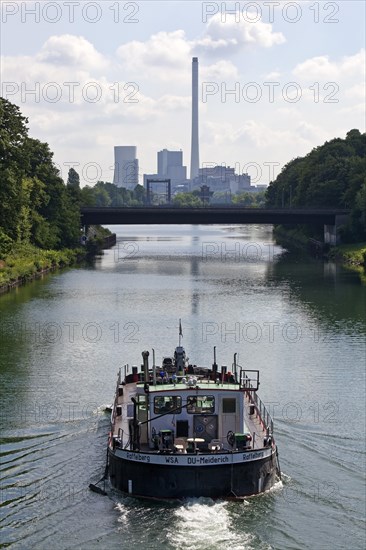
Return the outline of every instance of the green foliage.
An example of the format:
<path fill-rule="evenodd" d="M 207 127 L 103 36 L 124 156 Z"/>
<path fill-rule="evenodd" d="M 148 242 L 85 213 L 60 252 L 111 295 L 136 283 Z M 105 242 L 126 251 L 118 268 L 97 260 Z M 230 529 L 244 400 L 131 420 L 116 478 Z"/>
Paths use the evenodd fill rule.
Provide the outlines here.
<path fill-rule="evenodd" d="M 274 182 L 271 182 L 266 194 L 266 203 L 268 207 L 306 207 L 327 208 L 331 207 L 348 208 L 352 211 L 349 225 L 343 229 L 343 238 L 350 242 L 360 241 L 366 239 L 366 196 L 365 185 L 366 163 L 366 134 L 361 134 L 358 130 L 354 129 L 348 132 L 345 139 L 336 138 L 313 150 L 303 158 L 296 158 L 287 164 Z"/>
<path fill-rule="evenodd" d="M 13 283 L 20 280 L 23 281 L 31 280 L 37 273 L 46 270 L 73 264 L 79 257 L 85 254 L 84 250 L 78 249 L 64 249 L 59 251 L 51 250 L 45 250 L 37 248 L 30 244 L 19 243 L 12 246 L 11 252 L 7 254 L 5 266 L 0 268 L 0 286 Z"/>
<path fill-rule="evenodd" d="M 0 97 L 0 227 L 3 233 L 14 242 L 34 244 L 42 248 L 59 248 L 76 246 L 79 242 L 80 228 L 80 202 L 77 172 L 71 173 L 71 184 L 66 187 L 53 163 L 53 155 L 48 145 L 28 136 L 27 119 L 21 115 L 19 108 Z"/>
<path fill-rule="evenodd" d="M 5 233 L 0 226 L 0 259 L 2 259 L 6 257 L 11 251 L 13 246 L 13 240 L 7 235 Z"/>
<path fill-rule="evenodd" d="M 100 207 L 106 207 L 110 206 L 112 202 L 107 190 L 106 190 L 104 185 L 103 182 L 98 182 L 95 187 L 94 190 L 94 194 L 95 206 Z"/>
<path fill-rule="evenodd" d="M 23 154 L 24 145 L 27 138 L 28 131 L 26 125 L 27 119 L 21 115 L 19 108 L 8 101 L 4 99 L 0 98 L 0 202 L 1 206 L 0 213 L 0 226 L 5 234 L 12 239 L 16 239 L 18 231 L 17 224 L 17 214 L 19 214 L 22 206 L 21 197 L 22 179 L 26 163 Z"/>
<path fill-rule="evenodd" d="M 80 189 L 80 178 L 78 173 L 74 168 L 70 168 L 68 174 L 67 186 Z"/>
<path fill-rule="evenodd" d="M 0 98 L 0 155 L 1 169 L 3 170 L 12 166 L 23 166 L 25 160 L 23 156 L 23 147 L 28 134 L 28 131 L 26 125 L 28 123 L 28 119 L 22 116 L 18 107 L 7 100 Z"/>
<path fill-rule="evenodd" d="M 143 186 L 137 185 L 134 190 L 129 190 L 119 187 L 112 183 L 108 182 L 98 181 L 94 187 L 86 186 L 83 187 L 80 192 L 80 206 L 94 206 L 105 207 L 110 206 L 114 207 L 133 206 L 141 206 L 145 204 L 146 200 L 146 192 Z"/>
<path fill-rule="evenodd" d="M 183 207 L 202 207 L 203 205 L 202 201 L 197 194 L 198 193 L 193 192 L 189 193 L 178 193 L 174 196 L 173 200 L 173 204 L 174 206 Z"/>
<path fill-rule="evenodd" d="M 66 187 L 67 189 L 67 193 L 72 203 L 78 208 L 80 208 L 81 201 L 80 178 L 78 173 L 72 168 L 69 169 L 67 183 Z"/>
<path fill-rule="evenodd" d="M 255 193 L 251 192 L 244 192 L 234 196 L 231 202 L 236 205 L 242 205 L 246 207 L 250 207 L 259 208 L 265 206 L 265 191 Z"/>
<path fill-rule="evenodd" d="M 329 259 L 336 260 L 341 260 L 345 264 L 356 266 L 362 266 L 366 269 L 366 243 L 359 243 L 353 244 L 342 245 L 335 247 L 330 251 L 328 255 Z"/>

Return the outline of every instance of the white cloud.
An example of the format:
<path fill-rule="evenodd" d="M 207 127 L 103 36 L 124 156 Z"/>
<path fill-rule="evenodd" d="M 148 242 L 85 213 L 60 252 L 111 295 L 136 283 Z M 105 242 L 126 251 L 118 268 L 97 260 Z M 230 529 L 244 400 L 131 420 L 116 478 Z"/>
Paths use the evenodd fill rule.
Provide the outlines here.
<path fill-rule="evenodd" d="M 327 136 L 321 128 L 303 120 L 300 116 L 294 116 L 292 112 L 287 114 L 293 122 L 287 123 L 285 128 L 276 127 L 276 129 L 266 122 L 255 120 L 248 120 L 239 127 L 235 127 L 231 122 L 217 123 L 208 123 L 207 127 L 210 133 L 210 138 L 213 139 L 216 146 L 223 146 L 229 143 L 233 146 L 245 147 L 246 151 L 250 148 L 256 149 L 260 148 L 265 151 L 275 150 L 279 147 L 285 150 L 296 150 L 297 148 L 306 151 L 306 146 L 310 147 L 311 143 L 321 143 Z"/>
<path fill-rule="evenodd" d="M 206 80 L 213 79 L 217 80 L 238 79 L 239 77 L 239 72 L 237 68 L 231 61 L 227 60 L 221 60 L 209 66 L 203 65 L 200 71 L 200 77 L 202 82 Z"/>
<path fill-rule="evenodd" d="M 366 86 L 364 80 L 362 83 L 356 84 L 352 86 L 348 89 L 345 91 L 345 95 L 347 98 L 354 99 L 363 100 L 364 102 L 366 95 Z"/>
<path fill-rule="evenodd" d="M 359 52 L 352 56 L 344 56 L 338 61 L 331 61 L 327 55 L 314 57 L 300 63 L 294 68 L 293 73 L 299 79 L 307 81 L 312 80 L 319 80 L 332 79 L 337 81 L 346 77 L 359 77 L 365 74 L 365 50 L 362 48 Z"/>
<path fill-rule="evenodd" d="M 159 98 L 157 102 L 160 110 L 179 111 L 181 110 L 189 112 L 191 105 L 191 96 L 177 96 L 166 94 Z"/>
<path fill-rule="evenodd" d="M 280 32 L 273 32 L 271 24 L 260 21 L 252 23 L 242 17 L 237 18 L 235 14 L 227 14 L 225 20 L 222 20 L 222 15 L 218 13 L 211 17 L 207 25 L 203 38 L 196 41 L 195 46 L 195 51 L 199 53 L 213 53 L 217 55 L 223 55 L 229 52 L 239 51 L 248 46 L 256 46 L 268 48 L 286 41 L 284 35 Z"/>
<path fill-rule="evenodd" d="M 85 70 L 92 69 L 96 70 L 108 67 L 108 62 L 103 55 L 98 52 L 90 42 L 81 36 L 76 36 L 68 34 L 52 36 L 44 43 L 37 57 L 37 61 L 54 66 L 64 66 L 81 68 Z"/>
<path fill-rule="evenodd" d="M 281 76 L 281 73 L 278 71 L 273 71 L 265 75 L 265 80 L 273 81 L 277 81 Z"/>
<path fill-rule="evenodd" d="M 183 29 L 171 32 L 160 32 L 151 36 L 148 40 L 144 42 L 135 40 L 121 45 L 117 50 L 117 55 L 128 68 L 132 68 L 139 70 L 144 67 L 149 68 L 157 72 L 157 68 L 162 67 L 173 69 L 182 69 L 189 58 L 191 49 L 191 43 L 187 40 Z M 162 71 L 160 71 L 158 76 L 162 76 Z M 171 77 L 168 73 L 167 78 Z"/>
<path fill-rule="evenodd" d="M 221 58 L 229 53 L 236 53 L 249 46 L 255 46 L 267 48 L 286 42 L 283 33 L 273 32 L 272 25 L 259 21 L 254 24 L 241 18 L 236 22 L 235 14 L 228 14 L 225 21 L 221 21 L 221 16 L 218 14 L 210 18 L 200 38 L 189 40 L 184 30 L 178 30 L 170 32 L 162 31 L 152 35 L 145 42 L 134 40 L 121 45 L 117 50 L 117 55 L 126 67 L 137 72 L 143 70 L 151 74 L 153 73 L 161 79 L 171 80 L 173 73 L 176 78 L 186 77 L 190 68 L 190 56 L 195 55 L 205 55 L 218 58 L 218 62 L 213 65 L 212 72 L 216 69 L 223 69 L 232 76 L 238 72 L 232 62 L 224 61 Z"/>

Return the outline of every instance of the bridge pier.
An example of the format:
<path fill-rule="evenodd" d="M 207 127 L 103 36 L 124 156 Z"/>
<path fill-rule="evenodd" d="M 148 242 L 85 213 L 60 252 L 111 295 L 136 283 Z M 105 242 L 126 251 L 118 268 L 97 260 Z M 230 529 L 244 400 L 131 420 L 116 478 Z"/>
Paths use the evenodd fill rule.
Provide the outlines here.
<path fill-rule="evenodd" d="M 330 225 L 324 224 L 324 243 L 332 246 L 336 246 L 338 244 L 337 240 L 339 241 L 339 238 L 337 239 L 337 232 L 336 225 Z"/>
<path fill-rule="evenodd" d="M 339 233 L 339 227 L 345 224 L 348 219 L 348 215 L 335 215 L 335 224 L 331 225 L 332 224 L 324 224 L 324 243 L 333 246 L 339 245 L 341 241 Z"/>

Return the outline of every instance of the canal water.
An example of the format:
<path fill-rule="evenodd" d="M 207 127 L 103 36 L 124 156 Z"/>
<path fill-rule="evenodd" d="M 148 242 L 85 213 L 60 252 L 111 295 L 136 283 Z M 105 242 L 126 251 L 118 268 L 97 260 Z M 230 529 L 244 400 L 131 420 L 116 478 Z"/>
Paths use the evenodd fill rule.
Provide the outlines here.
<path fill-rule="evenodd" d="M 118 245 L 97 259 L 93 265 L 62 271 L 0 297 L 1 439 L 1 545 L 17 549 L 193 549 L 197 550 L 302 549 L 363 549 L 365 545 L 365 444 L 365 288 L 354 273 L 329 264 L 292 254 L 273 243 L 270 226 L 143 226 L 117 227 Z M 90 492 L 87 486 L 103 477 L 109 420 L 104 407 L 112 402 L 118 367 L 126 363 L 141 365 L 141 350 L 154 348 L 157 360 L 172 353 L 178 342 L 179 317 L 182 321 L 183 343 L 192 363 L 210 367 L 216 344 L 218 364 L 231 365 L 235 351 L 241 366 L 261 371 L 260 395 L 273 415 L 283 478 L 270 492 L 238 503 L 200 499 L 168 504 L 144 502 L 110 491 L 107 498 Z"/>

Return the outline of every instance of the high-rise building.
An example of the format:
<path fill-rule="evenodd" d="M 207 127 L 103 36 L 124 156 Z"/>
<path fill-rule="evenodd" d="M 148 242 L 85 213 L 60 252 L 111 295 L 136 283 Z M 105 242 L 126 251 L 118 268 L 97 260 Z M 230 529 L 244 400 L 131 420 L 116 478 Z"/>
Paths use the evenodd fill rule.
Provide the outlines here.
<path fill-rule="evenodd" d="M 113 183 L 119 187 L 123 187 L 132 191 L 138 183 L 138 160 L 136 157 L 136 146 L 114 146 L 114 176 Z"/>
<path fill-rule="evenodd" d="M 192 61 L 192 123 L 191 146 L 191 154 L 190 177 L 192 181 L 199 176 L 199 140 L 198 117 L 198 58 L 193 56 Z"/>

